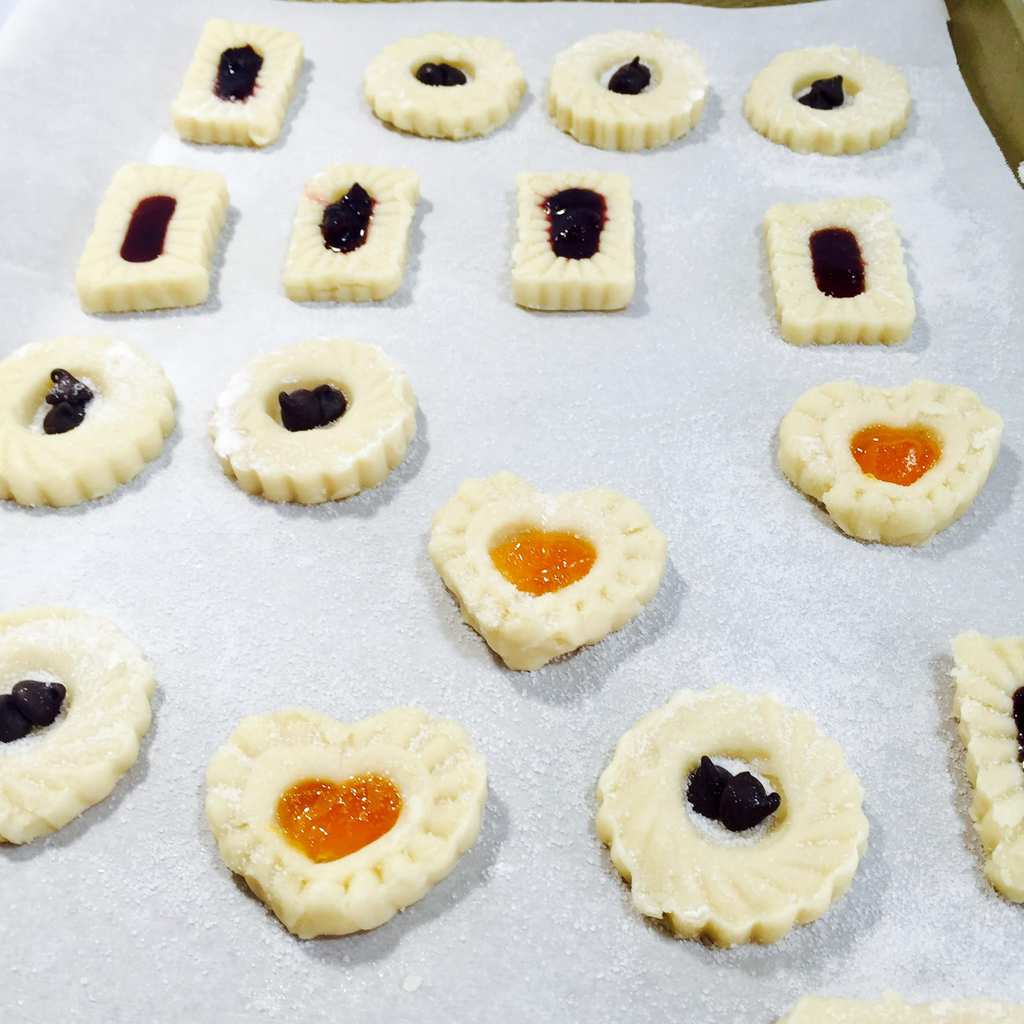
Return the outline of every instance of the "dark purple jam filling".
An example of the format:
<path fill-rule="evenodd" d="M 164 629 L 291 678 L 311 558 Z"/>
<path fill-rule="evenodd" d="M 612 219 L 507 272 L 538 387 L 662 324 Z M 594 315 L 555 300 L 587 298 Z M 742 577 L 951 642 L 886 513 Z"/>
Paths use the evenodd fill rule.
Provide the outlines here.
<path fill-rule="evenodd" d="M 810 108 L 821 110 L 830 110 L 842 106 L 845 99 L 842 75 L 837 75 L 833 77 L 820 79 L 813 82 L 808 92 L 799 98 L 798 102 Z"/>
<path fill-rule="evenodd" d="M 550 224 L 549 234 L 552 248 L 556 255 L 569 259 L 586 259 L 591 257 L 599 250 L 601 234 L 607 219 L 605 198 L 600 194 L 589 189 L 571 188 L 559 192 L 547 198 L 543 205 Z"/>
<path fill-rule="evenodd" d="M 157 259 L 163 252 L 167 228 L 176 208 L 177 199 L 164 195 L 144 197 L 138 204 L 133 213 L 120 250 L 121 258 L 132 263 L 150 262 Z"/>
<path fill-rule="evenodd" d="M 362 246 L 366 240 L 375 200 L 356 182 L 344 196 L 325 208 L 320 227 L 325 247 L 335 252 L 348 253 Z"/>
<path fill-rule="evenodd" d="M 611 77 L 607 87 L 610 91 L 620 94 L 635 95 L 640 93 L 647 88 L 651 80 L 651 73 L 649 68 L 640 62 L 639 55 L 630 62 L 619 67 Z"/>
<path fill-rule="evenodd" d="M 750 773 L 745 771 L 734 775 L 727 769 L 714 763 L 709 757 L 703 755 L 698 767 L 688 776 L 687 799 L 697 813 L 720 822 L 731 832 L 740 832 L 755 827 L 781 807 L 781 797 L 776 793 L 768 793 L 760 781 Z"/>
<path fill-rule="evenodd" d="M 214 93 L 219 99 L 235 102 L 247 100 L 254 93 L 258 76 L 263 64 L 263 57 L 247 44 L 243 47 L 226 49 L 222 52 L 218 65 L 217 77 L 214 86 Z"/>
<path fill-rule="evenodd" d="M 1024 686 L 1015 691 L 1012 698 L 1013 712 L 1013 717 L 1018 731 L 1019 759 L 1024 763 Z"/>
<path fill-rule="evenodd" d="M 278 397 L 282 423 L 290 432 L 304 431 L 327 425 L 339 419 L 347 410 L 347 400 L 341 391 L 328 384 L 322 384 L 313 389 L 298 389 L 289 393 L 281 392 Z"/>
<path fill-rule="evenodd" d="M 416 79 L 425 85 L 439 87 L 449 87 L 465 85 L 467 81 L 467 77 L 461 69 L 446 63 L 436 63 L 428 62 L 420 66 L 415 73 Z"/>
<path fill-rule="evenodd" d="M 66 689 L 61 683 L 24 680 L 15 684 L 10 694 L 0 695 L 0 743 L 9 743 L 26 736 L 34 726 L 43 727 L 52 724 L 58 715 L 66 695 Z"/>
<path fill-rule="evenodd" d="M 53 383 L 44 401 L 52 407 L 43 419 L 43 431 L 50 435 L 64 433 L 77 427 L 84 419 L 87 404 L 93 399 L 94 395 L 91 389 L 64 369 L 57 368 L 51 371 L 50 378 Z"/>
<path fill-rule="evenodd" d="M 857 238 L 851 231 L 843 228 L 827 228 L 816 231 L 810 236 L 809 243 L 815 279 L 818 288 L 823 294 L 836 298 L 850 298 L 862 294 L 865 289 L 865 268 Z"/>

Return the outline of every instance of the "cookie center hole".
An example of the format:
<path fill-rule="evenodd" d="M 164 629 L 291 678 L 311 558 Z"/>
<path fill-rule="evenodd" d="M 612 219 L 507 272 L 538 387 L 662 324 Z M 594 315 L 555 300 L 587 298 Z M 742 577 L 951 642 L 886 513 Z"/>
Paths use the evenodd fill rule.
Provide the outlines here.
<path fill-rule="evenodd" d="M 865 267 L 859 243 L 855 234 L 846 228 L 830 227 L 813 232 L 809 238 L 809 246 L 816 285 L 821 293 L 834 298 L 852 298 L 865 292 Z"/>
<path fill-rule="evenodd" d="M 472 67 L 462 62 L 451 62 L 442 60 L 438 58 L 423 62 L 412 69 L 412 73 L 419 82 L 430 87 L 455 87 L 468 84 L 474 76 Z"/>
<path fill-rule="evenodd" d="M 317 778 L 306 779 L 291 786 L 280 795 L 276 809 L 277 828 L 289 842 L 311 860 L 318 863 L 333 861 L 358 851 L 389 832 L 398 820 L 402 809 L 402 796 L 392 781 L 385 776 L 371 773 L 350 777 L 340 782 Z"/>
<path fill-rule="evenodd" d="M 268 396 L 266 408 L 269 415 L 279 424 L 290 432 L 304 431 L 328 426 L 344 416 L 351 404 L 344 391 L 337 382 L 308 379 L 283 383 L 280 390 Z"/>
<path fill-rule="evenodd" d="M 584 259 L 592 257 L 600 248 L 600 238 L 607 220 L 607 210 L 604 196 L 592 190 L 583 188 L 570 188 L 551 195 L 541 204 L 549 223 L 549 236 L 552 249 L 557 256 L 569 259 Z"/>
<path fill-rule="evenodd" d="M 635 95 L 649 91 L 657 85 L 656 69 L 649 60 L 638 55 L 622 63 L 617 63 L 606 69 L 599 77 L 599 81 L 602 86 L 612 92 L 623 95 Z"/>
<path fill-rule="evenodd" d="M 864 474 L 889 483 L 907 486 L 917 481 L 934 466 L 941 456 L 942 450 L 941 442 L 935 433 L 922 425 L 895 427 L 883 424 L 873 424 L 856 432 L 850 439 L 850 451 Z"/>
<path fill-rule="evenodd" d="M 134 209 L 121 246 L 120 255 L 123 260 L 134 263 L 152 262 L 161 256 L 164 250 L 167 230 L 176 208 L 177 200 L 173 197 L 165 195 L 152 195 L 142 199 Z"/>
<path fill-rule="evenodd" d="M 597 558 L 596 548 L 588 540 L 574 533 L 563 531 L 546 531 L 533 528 L 526 528 L 513 533 L 489 549 L 492 562 L 499 572 L 520 591 L 537 596 L 561 590 L 586 576 L 592 568 Z"/>
<path fill-rule="evenodd" d="M 860 84 L 846 75 L 837 75 L 829 70 L 804 74 L 793 84 L 792 97 L 804 106 L 819 110 L 828 110 L 837 109 L 852 103 L 860 89 Z"/>
<path fill-rule="evenodd" d="M 225 49 L 219 58 L 217 75 L 214 84 L 214 93 L 220 99 L 232 102 L 245 102 L 256 90 L 258 76 L 263 64 L 263 57 L 249 44 L 245 46 Z"/>
<path fill-rule="evenodd" d="M 94 413 L 100 401 L 99 389 L 94 381 L 84 374 L 79 378 L 64 368 L 54 368 L 45 383 L 41 384 L 26 404 L 23 414 L 24 423 L 33 433 L 44 433 L 49 435 L 65 433 L 76 428 L 85 420 L 87 413 Z"/>
<path fill-rule="evenodd" d="M 784 815 L 781 795 L 766 774 L 754 764 L 741 757 L 717 754 L 703 757 L 685 778 L 683 799 L 688 816 L 698 830 L 707 837 L 719 843 L 734 844 L 739 841 L 757 841 L 765 837 Z"/>
<path fill-rule="evenodd" d="M 1018 759 L 1024 764 L 1024 687 L 1020 687 L 1014 692 L 1012 700 L 1012 709 L 1014 721 L 1018 732 Z"/>
<path fill-rule="evenodd" d="M 0 687 L 0 744 L 8 744 L 20 741 L 23 745 L 30 742 L 35 735 L 42 735 L 48 732 L 49 728 L 66 717 L 69 703 L 65 685 L 53 674 L 38 669 L 22 673 L 6 686 Z"/>
<path fill-rule="evenodd" d="M 325 207 L 320 226 L 325 248 L 338 253 L 347 253 L 359 248 L 366 242 L 376 201 L 357 181 L 342 195 Z"/>

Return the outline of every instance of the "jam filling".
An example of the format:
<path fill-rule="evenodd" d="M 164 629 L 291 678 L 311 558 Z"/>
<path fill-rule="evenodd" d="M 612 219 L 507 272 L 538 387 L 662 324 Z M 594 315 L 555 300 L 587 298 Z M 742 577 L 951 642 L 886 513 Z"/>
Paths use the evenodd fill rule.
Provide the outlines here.
<path fill-rule="evenodd" d="M 560 590 L 578 581 L 588 574 L 597 559 L 596 550 L 590 542 L 574 534 L 560 531 L 544 531 L 531 529 L 518 532 L 490 550 L 492 562 L 501 574 L 520 591 L 536 596 Z"/>
<path fill-rule="evenodd" d="M 421 65 L 416 71 L 415 76 L 422 84 L 429 86 L 449 87 L 465 85 L 467 81 L 467 76 L 461 69 L 449 64 L 428 62 Z"/>
<path fill-rule="evenodd" d="M 857 237 L 850 231 L 843 228 L 827 228 L 812 232 L 809 242 L 816 284 L 820 292 L 834 298 L 849 298 L 862 294 L 865 290 L 865 267 Z"/>
<path fill-rule="evenodd" d="M 163 253 L 167 228 L 176 208 L 177 201 L 173 196 L 157 195 L 143 198 L 135 208 L 125 234 L 120 253 L 122 259 L 134 263 L 150 262 L 157 259 Z"/>
<path fill-rule="evenodd" d="M 850 446 L 851 453 L 864 473 L 879 480 L 904 486 L 913 484 L 932 468 L 941 456 L 941 443 L 932 431 L 921 426 L 893 427 L 882 424 L 874 424 L 860 430 L 851 437 Z"/>
<path fill-rule="evenodd" d="M 619 67 L 611 77 L 607 87 L 610 91 L 620 94 L 635 95 L 640 93 L 649 86 L 651 79 L 651 73 L 649 68 L 640 62 L 639 55 L 631 61 Z"/>
<path fill-rule="evenodd" d="M 362 246 L 366 241 L 375 201 L 358 183 L 354 183 L 350 189 L 340 198 L 325 208 L 321 222 L 320 229 L 326 248 L 339 253 L 348 253 Z"/>
<path fill-rule="evenodd" d="M 277 827 L 289 842 L 315 863 L 334 861 L 357 851 L 384 835 L 396 824 L 402 809 L 402 799 L 399 791 L 389 778 L 374 774 L 361 774 L 338 783 L 323 779 L 307 779 L 293 785 L 283 792 L 277 801 L 276 816 Z"/>
<path fill-rule="evenodd" d="M 842 106 L 845 100 L 842 75 L 837 75 L 832 77 L 815 80 L 807 93 L 798 98 L 798 102 L 810 108 L 822 110 L 830 110 Z"/>
<path fill-rule="evenodd" d="M 1013 716 L 1018 732 L 1018 759 L 1024 764 L 1024 687 L 1020 687 L 1014 692 L 1012 700 Z"/>
<path fill-rule="evenodd" d="M 8 743 L 20 739 L 29 734 L 33 727 L 44 727 L 53 723 L 59 713 L 66 695 L 66 689 L 61 683 L 24 680 L 15 684 L 10 694 L 0 695 L 0 743 Z"/>
<path fill-rule="evenodd" d="M 220 56 L 214 92 L 218 98 L 232 102 L 245 101 L 254 93 L 258 76 L 263 64 L 263 57 L 247 44 L 242 47 L 225 49 Z"/>
<path fill-rule="evenodd" d="M 762 783 L 753 775 L 746 771 L 733 775 L 728 769 L 716 764 L 708 756 L 703 756 L 698 766 L 689 777 L 686 797 L 696 813 L 719 822 L 732 832 L 740 832 L 754 827 L 781 808 L 781 798 L 778 793 L 768 793 Z"/>
<path fill-rule="evenodd" d="M 77 427 L 84 419 L 87 405 L 94 397 L 93 391 L 84 383 L 65 370 L 58 368 L 51 371 L 50 378 L 53 384 L 45 397 L 45 402 L 52 407 L 43 419 L 43 431 L 49 435 L 65 433 Z"/>
<path fill-rule="evenodd" d="M 559 192 L 547 198 L 542 205 L 550 224 L 549 233 L 551 246 L 556 255 L 569 259 L 584 259 L 592 257 L 599 249 L 602 230 L 607 220 L 605 199 L 601 194 L 585 188 L 571 188 Z"/>
<path fill-rule="evenodd" d="M 339 419 L 345 412 L 348 404 L 344 395 L 339 389 L 327 384 L 322 384 L 313 389 L 298 389 L 291 392 L 280 392 L 278 398 L 282 423 L 286 429 L 292 432 L 303 431 L 325 426 Z"/>

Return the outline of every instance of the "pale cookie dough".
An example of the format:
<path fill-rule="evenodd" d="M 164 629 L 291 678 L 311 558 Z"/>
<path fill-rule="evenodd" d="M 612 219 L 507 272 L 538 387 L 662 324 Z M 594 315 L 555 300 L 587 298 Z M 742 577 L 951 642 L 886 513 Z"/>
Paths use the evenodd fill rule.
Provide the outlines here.
<path fill-rule="evenodd" d="M 234 22 L 218 18 L 207 21 L 179 93 L 172 108 L 175 129 L 182 138 L 201 143 L 265 146 L 275 141 L 280 134 L 303 62 L 303 46 L 300 38 L 294 33 L 260 25 Z M 215 91 L 219 63 L 224 50 L 251 47 L 263 60 L 253 93 L 245 99 L 235 100 L 220 98 Z"/>
<path fill-rule="evenodd" d="M 799 489 L 822 504 L 835 523 L 846 533 L 861 539 L 889 544 L 920 545 L 963 515 L 982 488 L 998 454 L 1003 420 L 966 388 L 919 380 L 901 388 L 876 388 L 849 381 L 832 382 L 812 389 L 801 396 L 780 425 L 778 459 L 783 473 Z M 895 427 L 924 426 L 941 441 L 942 453 L 935 465 L 915 482 L 908 485 L 887 482 L 864 474 L 850 450 L 851 437 L 863 428 L 879 424 Z"/>
<path fill-rule="evenodd" d="M 799 153 L 853 154 L 880 147 L 902 133 L 909 117 L 911 98 L 906 81 L 899 71 L 877 59 L 853 49 L 833 45 L 781 53 L 756 76 L 745 98 L 744 111 L 752 127 L 771 141 L 785 145 Z M 797 99 L 813 81 L 842 74 L 846 102 L 831 110 L 815 109 L 799 103 Z"/>
<path fill-rule="evenodd" d="M 818 919 L 849 887 L 867 842 L 868 823 L 861 809 L 862 790 L 836 743 L 822 735 L 808 716 L 788 710 L 770 698 L 720 688 L 709 692 L 682 691 L 664 706 L 642 718 L 622 738 L 598 785 L 597 835 L 610 849 L 612 862 L 631 887 L 633 906 L 646 916 L 664 920 L 679 937 L 704 938 L 724 946 L 753 942 L 775 942 L 797 925 Z M 718 842 L 697 826 L 687 804 L 687 780 L 704 756 L 744 760 L 780 794 L 783 802 L 766 833 L 754 843 Z"/>
<path fill-rule="evenodd" d="M 366 98 L 378 118 L 399 129 L 425 137 L 460 139 L 488 134 L 507 121 L 518 106 L 527 84 L 514 54 L 500 41 L 482 37 L 464 37 L 435 32 L 421 37 L 403 39 L 387 47 L 374 58 L 365 72 L 364 86 Z M 450 86 L 428 86 L 416 78 L 416 72 L 425 63 L 444 63 L 461 70 L 468 80 L 465 84 Z"/>
<path fill-rule="evenodd" d="M 975 791 L 971 814 L 986 855 L 985 874 L 993 886 L 1011 901 L 1024 902 L 1024 770 L 1020 761 L 1021 742 L 1014 714 L 1014 694 L 1024 688 L 1024 637 L 993 638 L 972 632 L 961 634 L 954 641 L 955 709 L 966 750 L 966 770 Z"/>
<path fill-rule="evenodd" d="M 558 55 L 552 69 L 548 97 L 548 112 L 558 127 L 581 142 L 605 149 L 632 151 L 661 146 L 687 133 L 699 120 L 704 106 L 708 84 L 705 66 L 696 51 L 681 41 L 656 33 L 613 31 L 584 38 Z M 614 71 L 638 57 L 651 74 L 651 82 L 642 92 L 632 95 L 616 93 L 606 86 Z"/>
<path fill-rule="evenodd" d="M 874 1001 L 805 997 L 778 1024 L 1024 1024 L 1024 1007 L 985 1000 L 946 1001 L 915 1005 L 907 1003 L 898 996 L 890 995 L 878 1001 Z"/>
<path fill-rule="evenodd" d="M 435 514 L 428 551 L 443 582 L 458 600 L 463 618 L 511 669 L 534 670 L 561 655 L 598 641 L 636 617 L 658 589 L 666 562 L 666 539 L 636 502 L 604 488 L 549 497 L 512 474 L 504 471 L 490 478 L 465 481 L 452 499 Z M 515 532 L 526 528 L 567 532 L 585 538 L 596 549 L 597 559 L 586 575 L 562 589 L 536 596 L 518 589 L 493 565 L 490 550 Z"/>
<path fill-rule="evenodd" d="M 473 845 L 479 833 L 487 791 L 486 764 L 458 723 L 431 718 L 419 709 L 400 708 L 348 725 L 312 711 L 296 709 L 245 718 L 212 759 L 207 774 L 206 814 L 224 863 L 243 878 L 289 930 L 301 938 L 344 934 L 378 927 L 424 895 L 452 871 L 461 855 Z M 400 791 L 401 813 L 391 829 L 366 846 L 336 860 L 316 862 L 290 843 L 276 827 L 276 809 L 279 796 L 293 784 L 312 778 L 340 782 L 365 773 L 386 777 Z"/>
<path fill-rule="evenodd" d="M 140 741 L 150 727 L 150 699 L 155 685 L 152 671 L 139 650 L 112 623 L 99 617 L 61 608 L 42 608 L 0 615 L 0 692 L 7 693 L 17 681 L 34 678 L 61 682 L 67 691 L 60 717 L 51 725 L 34 731 L 24 738 L 0 746 L 0 841 L 21 844 L 61 828 L 88 808 L 104 799 L 137 759 Z"/>
<path fill-rule="evenodd" d="M 100 338 L 65 337 L 20 347 L 0 363 L 0 499 L 12 499 L 23 505 L 67 506 L 103 496 L 136 476 L 161 450 L 175 423 L 175 394 L 162 369 L 152 358 L 131 344 Z M 64 433 L 46 434 L 42 428 L 44 397 L 51 385 L 50 373 L 62 368 L 87 384 L 95 394 L 80 425 Z"/>
<path fill-rule="evenodd" d="M 523 307 L 546 310 L 612 310 L 625 308 L 632 299 L 635 288 L 634 221 L 633 202 L 629 177 L 615 173 L 581 172 L 545 173 L 530 172 L 517 175 L 517 241 L 514 248 L 512 280 L 515 303 Z M 586 189 L 603 195 L 606 206 L 606 221 L 601 232 L 598 251 L 588 258 L 575 259 L 558 256 L 552 247 L 550 222 L 544 205 L 549 197 L 567 189 Z"/>
<path fill-rule="evenodd" d="M 82 309 L 92 313 L 138 311 L 203 304 L 209 296 L 211 262 L 226 216 L 228 196 L 225 179 L 218 172 L 131 163 L 118 171 L 104 197 L 78 267 L 76 285 Z M 155 196 L 169 196 L 177 202 L 168 224 L 161 255 L 147 262 L 130 262 L 120 255 L 133 214 L 142 200 Z"/>
<path fill-rule="evenodd" d="M 901 241 L 886 202 L 874 198 L 826 200 L 806 203 L 777 204 L 769 209 L 763 222 L 768 259 L 782 337 L 793 344 L 873 343 L 894 344 L 908 337 L 917 312 L 904 261 Z M 856 237 L 864 267 L 864 291 L 853 297 L 834 297 L 818 289 L 809 242 L 814 232 L 831 228 L 846 229 Z"/>
<path fill-rule="evenodd" d="M 382 482 L 403 460 L 416 430 L 416 400 L 407 377 L 377 346 L 341 339 L 321 339 L 295 344 L 256 358 L 230 380 L 215 407 L 210 426 L 212 442 L 226 474 L 234 478 L 243 490 L 273 501 L 312 504 L 348 497 Z M 314 387 L 327 383 L 341 391 L 348 404 L 343 416 L 326 426 L 292 432 L 283 427 L 278 400 L 279 392 Z"/>
<path fill-rule="evenodd" d="M 296 215 L 284 275 L 284 288 L 289 298 L 296 301 L 360 301 L 384 299 L 393 294 L 400 286 L 406 260 L 409 234 L 419 195 L 419 176 L 411 170 L 347 164 L 333 166 L 310 180 L 305 187 Z M 374 203 L 364 244 L 349 252 L 338 252 L 328 248 L 321 229 L 325 208 L 345 195 L 357 183 L 370 195 Z"/>

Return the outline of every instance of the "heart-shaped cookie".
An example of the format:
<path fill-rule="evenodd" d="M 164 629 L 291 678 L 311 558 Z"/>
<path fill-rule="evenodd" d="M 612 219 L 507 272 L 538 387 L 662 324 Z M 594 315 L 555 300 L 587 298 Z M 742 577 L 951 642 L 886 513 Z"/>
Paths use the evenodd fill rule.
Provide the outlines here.
<path fill-rule="evenodd" d="M 609 490 L 597 489 L 554 496 L 545 495 L 511 473 L 503 472 L 487 479 L 467 480 L 435 517 L 428 551 L 443 581 L 458 599 L 463 617 L 511 669 L 535 670 L 557 656 L 596 642 L 634 618 L 655 593 L 664 573 L 667 541 L 638 503 Z"/>
<path fill-rule="evenodd" d="M 292 709 L 244 719 L 211 761 L 207 775 L 206 814 L 226 866 L 241 876 L 289 930 L 302 938 L 344 934 L 377 927 L 420 898 L 449 873 L 478 836 L 487 790 L 486 765 L 461 727 L 412 708 L 396 708 L 356 723 L 346 724 L 309 710 Z"/>

